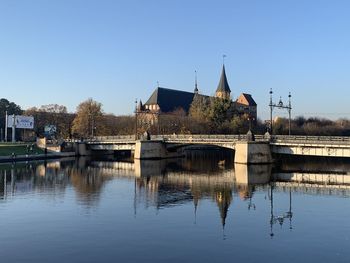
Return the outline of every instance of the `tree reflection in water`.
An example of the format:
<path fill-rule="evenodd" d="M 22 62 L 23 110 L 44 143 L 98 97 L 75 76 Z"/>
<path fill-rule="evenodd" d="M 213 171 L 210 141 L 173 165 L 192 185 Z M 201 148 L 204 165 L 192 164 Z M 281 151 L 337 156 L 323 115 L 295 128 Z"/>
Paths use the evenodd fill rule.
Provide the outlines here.
<path fill-rule="evenodd" d="M 52 198 L 63 195 L 68 185 L 72 185 L 74 187 L 78 201 L 85 206 L 90 207 L 97 205 L 101 191 L 105 182 L 113 177 L 109 176 L 104 176 L 99 169 L 90 166 L 87 159 L 77 161 L 74 159 L 46 162 L 17 163 L 15 164 L 4 164 L 0 165 L 0 196 L 4 199 L 18 195 L 29 193 L 43 193 L 48 192 Z"/>
<path fill-rule="evenodd" d="M 29 193 L 48 193 L 51 198 L 59 197 L 64 195 L 68 187 L 72 186 L 78 203 L 88 208 L 98 206 L 101 194 L 107 182 L 123 177 L 134 181 L 134 201 L 133 205 L 135 210 L 140 206 L 153 207 L 158 211 L 180 205 L 192 203 L 196 220 L 197 211 L 201 200 L 210 200 L 216 204 L 221 224 L 224 230 L 230 208 L 235 196 L 246 202 L 248 210 L 259 209 L 253 200 L 255 191 L 266 192 L 266 204 L 270 209 L 270 236 L 274 236 L 273 226 L 277 224 L 282 225 L 289 220 L 289 229 L 292 230 L 292 219 L 294 215 L 292 211 L 292 193 L 302 191 L 311 194 L 334 194 L 350 196 L 350 180 L 347 175 L 347 171 L 339 171 L 335 174 L 319 173 L 318 167 L 310 164 L 306 165 L 308 173 L 294 171 L 301 169 L 299 164 L 287 163 L 274 168 L 269 165 L 258 165 L 252 166 L 233 164 L 232 154 L 225 156 L 214 151 L 203 155 L 193 152 L 187 158 L 155 161 L 130 161 L 99 160 L 87 158 L 73 159 L 63 159 L 59 161 L 6 164 L 0 165 L 0 196 L 4 200 Z M 274 191 L 285 192 L 289 194 L 289 204 L 285 204 L 286 209 L 282 211 L 274 211 Z M 225 168 L 218 163 L 224 159 Z M 287 169 L 287 171 L 282 171 L 281 167 Z"/>

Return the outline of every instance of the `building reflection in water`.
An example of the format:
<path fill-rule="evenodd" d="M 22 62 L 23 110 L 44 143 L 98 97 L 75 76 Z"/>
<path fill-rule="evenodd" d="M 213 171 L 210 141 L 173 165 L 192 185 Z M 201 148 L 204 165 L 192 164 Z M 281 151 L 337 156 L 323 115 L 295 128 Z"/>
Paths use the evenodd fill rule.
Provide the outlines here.
<path fill-rule="evenodd" d="M 189 202 L 193 202 L 195 213 L 201 199 L 206 199 L 210 198 L 215 201 L 219 210 L 222 225 L 225 226 L 229 209 L 235 194 L 239 196 L 241 200 L 246 201 L 249 210 L 256 209 L 253 196 L 257 188 L 260 192 L 266 192 L 266 204 L 269 208 L 270 212 L 269 225 L 271 238 L 275 235 L 273 228 L 276 224 L 282 227 L 288 222 L 288 229 L 293 230 L 292 221 L 293 217 L 292 204 L 292 196 L 293 192 L 312 193 L 316 194 L 345 195 L 350 196 L 350 178 L 346 171 L 341 174 L 320 173 L 320 171 L 314 172 L 310 169 L 310 165 L 307 166 L 308 174 L 302 171 L 284 171 L 270 165 L 255 165 L 231 164 L 234 169 L 221 169 L 217 164 L 217 169 L 206 169 L 204 164 L 200 162 L 196 168 L 196 163 L 191 163 L 191 169 L 186 169 L 188 166 L 185 159 L 175 163 L 168 163 L 173 161 L 166 161 L 135 161 L 135 171 L 137 171 L 137 177 L 136 181 L 137 189 L 136 193 L 140 203 L 144 203 L 147 207 L 152 205 L 159 209 Z M 287 193 L 288 198 L 288 202 L 282 204 L 285 208 L 281 210 L 274 207 L 275 200 L 274 195 L 275 191 Z M 199 167 L 205 169 L 195 169 Z"/>
<path fill-rule="evenodd" d="M 195 215 L 198 208 L 198 205 L 201 199 L 210 199 L 217 203 L 222 225 L 224 226 L 226 222 L 227 213 L 233 198 L 234 176 L 234 170 L 230 169 L 222 171 L 218 166 L 216 161 L 216 169 L 213 169 L 213 165 L 209 162 L 202 161 L 192 162 L 187 159 L 178 159 L 176 160 L 146 161 L 135 160 L 135 171 L 137 176 L 136 181 L 136 198 L 138 203 L 144 203 L 146 207 L 153 206 L 160 209 L 191 202 L 193 203 Z"/>
<path fill-rule="evenodd" d="M 193 202 L 195 214 L 198 208 L 198 204 L 201 199 L 210 199 L 214 201 L 218 208 L 222 226 L 224 227 L 230 206 L 232 204 L 234 193 L 237 193 L 243 201 L 249 202 L 248 208 L 256 207 L 252 202 L 253 193 L 256 185 L 264 185 L 270 182 L 272 165 L 249 166 L 230 163 L 234 169 L 226 169 L 222 170 L 217 160 L 213 163 L 209 163 L 202 159 L 188 164 L 189 160 L 180 160 L 145 161 L 135 160 L 135 169 L 137 176 L 136 182 L 137 188 L 136 194 L 139 203 L 144 203 L 147 207 L 152 205 L 159 209 L 189 202 Z M 191 167 L 191 169 L 186 169 L 186 167 Z M 205 167 L 207 164 L 210 168 Z"/>
<path fill-rule="evenodd" d="M 0 196 L 4 200 L 23 194 L 49 192 L 51 197 L 64 197 L 68 186 L 73 188 L 78 202 L 87 207 L 93 207 L 98 205 L 104 186 L 108 181 L 119 178 L 125 178 L 134 181 L 134 204 L 135 213 L 139 205 L 147 207 L 155 207 L 157 211 L 174 206 L 192 203 L 195 217 L 201 200 L 211 200 L 216 204 L 221 225 L 225 227 L 230 207 L 234 201 L 235 195 L 245 202 L 249 210 L 257 209 L 254 200 L 254 193 L 257 191 L 266 193 L 266 204 L 270 209 L 269 225 L 271 238 L 275 235 L 273 228 L 276 224 L 281 226 L 288 222 L 291 231 L 293 214 L 292 207 L 292 192 L 300 192 L 310 194 L 319 194 L 350 196 L 350 177 L 347 170 L 349 166 L 338 166 L 336 173 L 325 172 L 319 171 L 319 166 L 308 163 L 305 164 L 306 173 L 299 164 L 288 163 L 274 168 L 270 165 L 251 165 L 233 164 L 233 158 L 214 154 L 207 156 L 193 154 L 190 158 L 153 161 L 139 161 L 141 160 L 117 162 L 113 160 L 93 160 L 88 158 L 72 159 L 63 159 L 59 161 L 6 164 L 0 165 Z M 285 204 L 285 211 L 275 211 L 274 202 L 276 201 L 274 195 L 275 191 L 288 193 L 289 203 Z M 345 167 L 345 171 L 338 168 Z"/>

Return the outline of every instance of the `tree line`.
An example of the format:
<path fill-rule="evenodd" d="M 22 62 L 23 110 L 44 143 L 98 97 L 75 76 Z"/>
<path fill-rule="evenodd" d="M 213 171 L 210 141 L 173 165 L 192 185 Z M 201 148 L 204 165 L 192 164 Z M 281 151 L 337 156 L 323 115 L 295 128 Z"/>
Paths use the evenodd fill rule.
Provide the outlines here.
<path fill-rule="evenodd" d="M 238 114 L 232 106 L 232 101 L 215 98 L 207 98 L 199 97 L 194 100 L 188 113 L 180 108 L 168 113 L 161 113 L 156 116 L 156 121 L 150 122 L 145 114 L 139 113 L 136 120 L 134 115 L 118 116 L 104 112 L 102 104 L 90 98 L 80 103 L 74 113 L 69 113 L 64 105 L 50 104 L 23 110 L 19 105 L 4 98 L 0 99 L 0 116 L 1 140 L 4 140 L 5 112 L 11 114 L 33 116 L 35 123 L 34 130 L 16 131 L 16 138 L 23 140 L 33 140 L 37 137 L 45 137 L 45 126 L 53 124 L 56 128 L 55 137 L 60 138 L 85 138 L 93 136 L 107 136 L 136 134 L 140 135 L 146 131 L 154 134 L 246 134 L 250 128 L 257 134 L 264 134 L 268 129 L 266 123 L 260 120 L 251 120 L 247 114 Z M 338 136 L 350 136 L 350 120 L 346 119 L 333 120 L 315 117 L 307 118 L 300 116 L 291 120 L 291 128 L 292 134 L 299 135 Z M 288 118 L 277 118 L 273 124 L 274 134 L 288 134 Z M 11 129 L 8 129 L 8 138 L 11 138 Z"/>
<path fill-rule="evenodd" d="M 78 105 L 76 112 L 72 113 L 68 113 L 66 106 L 55 104 L 43 105 L 39 107 L 34 107 L 24 110 L 18 105 L 3 98 L 4 99 L 0 99 L 0 116 L 1 138 L 2 142 L 4 139 L 5 117 L 6 111 L 8 115 L 22 115 L 33 116 L 35 125 L 33 130 L 24 130 L 16 129 L 16 139 L 29 141 L 33 140 L 37 137 L 45 137 L 45 126 L 51 125 L 56 127 L 56 131 L 53 137 L 58 138 L 85 138 L 93 136 L 104 136 L 134 134 L 134 130 L 135 116 L 116 116 L 113 114 L 103 113 L 102 104 L 90 98 Z M 11 139 L 12 130 L 8 128 L 8 140 Z"/>

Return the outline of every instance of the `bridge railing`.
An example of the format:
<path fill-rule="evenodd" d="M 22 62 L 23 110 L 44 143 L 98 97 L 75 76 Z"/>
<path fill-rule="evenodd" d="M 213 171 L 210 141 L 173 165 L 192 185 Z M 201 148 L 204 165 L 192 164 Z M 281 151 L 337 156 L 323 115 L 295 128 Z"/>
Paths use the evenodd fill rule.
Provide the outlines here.
<path fill-rule="evenodd" d="M 85 139 L 84 141 L 90 143 L 95 143 L 112 142 L 124 142 L 135 141 L 135 135 L 121 135 L 119 136 L 96 136 L 92 138 Z"/>
<path fill-rule="evenodd" d="M 271 142 L 284 142 L 313 143 L 321 143 L 326 144 L 324 143 L 337 144 L 350 144 L 350 137 L 340 136 L 310 136 L 290 135 L 273 135 L 271 138 Z"/>
<path fill-rule="evenodd" d="M 156 140 L 175 141 L 215 141 L 233 141 L 242 140 L 246 139 L 246 135 L 182 135 L 175 134 L 171 135 L 159 135 L 151 136 L 152 140 Z"/>
<path fill-rule="evenodd" d="M 242 141 L 247 140 L 247 134 L 240 134 L 218 135 L 206 134 L 202 135 L 196 134 L 190 135 L 192 134 L 168 134 L 166 135 L 152 135 L 151 140 L 175 141 L 183 141 L 203 142 L 207 141 L 214 142 L 223 142 Z M 135 141 L 135 135 L 121 135 L 119 136 L 97 136 L 90 138 L 84 139 L 85 142 L 92 143 L 101 143 L 122 142 L 126 142 Z M 255 135 L 255 139 L 259 141 L 264 140 L 268 140 L 262 135 Z"/>
<path fill-rule="evenodd" d="M 269 140 L 273 143 L 314 143 L 327 144 L 350 144 L 350 137 L 332 136 L 314 136 L 292 135 L 272 135 L 271 138 L 266 137 L 263 135 L 255 135 L 255 141 L 265 141 Z M 193 134 L 194 135 L 188 134 L 185 135 L 181 134 L 169 134 L 167 135 L 152 135 L 150 140 L 162 140 L 172 142 L 225 142 L 242 141 L 247 140 L 247 134 L 213 135 L 203 134 L 205 135 Z M 135 135 L 121 135 L 119 136 L 97 136 L 83 141 L 91 143 L 111 143 L 115 142 L 128 143 L 135 142 Z"/>

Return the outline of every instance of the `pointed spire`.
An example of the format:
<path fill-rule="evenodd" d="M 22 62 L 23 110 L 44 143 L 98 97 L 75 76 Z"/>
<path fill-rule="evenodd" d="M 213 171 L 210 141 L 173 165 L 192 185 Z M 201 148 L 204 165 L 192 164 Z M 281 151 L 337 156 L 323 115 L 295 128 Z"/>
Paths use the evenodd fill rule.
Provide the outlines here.
<path fill-rule="evenodd" d="M 224 92 L 230 94 L 231 91 L 228 83 L 225 71 L 225 65 L 223 65 L 221 76 L 216 92 Z"/>
<path fill-rule="evenodd" d="M 199 92 L 197 82 L 197 72 L 195 69 L 195 86 L 194 93 L 198 94 L 197 93 Z"/>

